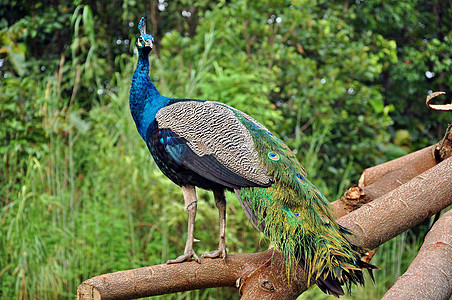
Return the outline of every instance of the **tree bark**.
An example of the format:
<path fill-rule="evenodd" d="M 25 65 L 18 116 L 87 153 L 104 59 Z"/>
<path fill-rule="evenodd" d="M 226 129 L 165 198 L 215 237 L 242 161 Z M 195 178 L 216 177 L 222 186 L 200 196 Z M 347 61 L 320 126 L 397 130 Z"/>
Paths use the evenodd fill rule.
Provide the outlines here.
<path fill-rule="evenodd" d="M 425 163 L 424 171 L 433 166 L 437 163 L 435 160 L 433 153 L 436 145 L 431 146 L 427 147 L 396 159 L 387 162 L 376 166 L 365 169 L 360 177 L 358 185 L 361 187 L 368 186 L 381 179 L 385 175 L 404 166 L 408 169 L 411 163 L 416 162 L 420 162 L 421 165 Z"/>
<path fill-rule="evenodd" d="M 242 299 L 294 299 L 308 288 L 306 276 L 302 269 L 298 267 L 297 276 L 298 282 L 288 286 L 284 268 L 284 261 L 277 250 L 270 250 L 260 253 L 230 255 L 225 259 L 203 259 L 201 263 L 192 262 L 170 265 L 166 264 L 107 274 L 94 277 L 85 281 L 79 286 L 77 299 L 129 299 L 204 288 L 226 286 L 236 286 L 242 294 Z M 452 157 L 411 179 L 388 193 L 384 187 L 371 196 L 379 198 L 340 218 L 338 222 L 352 231 L 356 235 L 350 239 L 355 243 L 370 249 L 374 248 L 452 204 Z M 383 179 L 391 187 L 398 186 L 391 181 L 398 179 L 391 176 L 385 177 L 383 172 L 377 171 L 378 179 L 369 181 L 373 184 Z M 404 158 L 387 169 L 395 170 L 406 164 L 413 164 L 413 159 Z M 430 147 L 420 151 L 416 155 L 425 155 L 432 149 Z M 414 170 L 414 177 L 426 168 L 421 166 Z M 337 206 L 333 206 L 335 214 Z"/>
<path fill-rule="evenodd" d="M 287 288 L 287 283 L 283 282 L 285 278 L 281 272 L 281 262 L 283 261 L 278 252 L 271 250 L 259 253 L 243 254 L 229 254 L 226 259 L 201 259 L 201 264 L 194 261 L 177 264 L 164 264 L 96 276 L 83 282 L 80 286 L 78 292 L 78 299 L 132 299 L 203 288 L 222 287 L 227 286 L 232 287 L 236 286 L 242 292 L 246 291 L 251 295 L 255 294 L 253 284 L 248 284 L 249 278 L 257 277 L 258 290 L 264 294 L 272 293 L 276 289 Z M 297 292 L 297 287 L 294 283 L 292 295 Z M 267 276 L 271 276 L 271 280 L 265 280 Z M 272 256 L 276 263 L 272 263 Z"/>
<path fill-rule="evenodd" d="M 448 300 L 452 295 L 452 210 L 448 210 L 434 225 L 427 235 L 423 244 L 417 256 L 408 269 L 396 282 L 390 290 L 386 293 L 382 299 L 386 300 L 393 299 L 410 299 L 425 300 L 429 299 Z"/>

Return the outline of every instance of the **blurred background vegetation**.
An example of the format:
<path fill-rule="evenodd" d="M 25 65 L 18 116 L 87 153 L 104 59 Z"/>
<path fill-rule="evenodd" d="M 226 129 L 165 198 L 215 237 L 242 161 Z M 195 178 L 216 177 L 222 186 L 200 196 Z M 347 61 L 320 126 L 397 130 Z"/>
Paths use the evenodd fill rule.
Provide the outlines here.
<path fill-rule="evenodd" d="M 128 109 L 128 91 L 137 56 L 134 47 L 137 34 L 137 22 L 144 12 L 148 14 L 148 31 L 155 36 L 156 46 L 151 56 L 151 77 L 162 93 L 168 96 L 219 100 L 249 113 L 286 141 L 304 165 L 311 180 L 333 201 L 351 184 L 356 183 L 363 169 L 438 142 L 451 119 L 450 114 L 429 111 L 423 101 L 430 91 L 452 92 L 452 9 L 450 0 L 380 1 L 376 0 L 334 1 L 159 0 L 149 1 L 40 1 L 0 0 L 0 299 L 74 299 L 77 286 L 86 278 L 104 273 L 161 263 L 180 254 L 184 247 L 186 221 L 181 190 L 164 177 L 156 167 L 136 130 Z M 426 229 L 422 227 L 403 234 L 382 246 L 373 262 L 383 269 L 376 272 L 376 283 L 354 289 L 345 299 L 379 299 L 405 269 L 416 254 Z M 229 253 L 264 251 L 267 241 L 252 228 L 234 197 L 229 195 L 227 242 Z M 194 246 L 198 254 L 209 252 L 217 246 L 217 212 L 209 193 L 201 191 L 195 236 L 202 241 Z M 160 297 L 164 299 L 239 299 L 238 293 L 228 288 L 196 291 Z M 327 299 L 316 287 L 301 295 L 301 299 Z"/>

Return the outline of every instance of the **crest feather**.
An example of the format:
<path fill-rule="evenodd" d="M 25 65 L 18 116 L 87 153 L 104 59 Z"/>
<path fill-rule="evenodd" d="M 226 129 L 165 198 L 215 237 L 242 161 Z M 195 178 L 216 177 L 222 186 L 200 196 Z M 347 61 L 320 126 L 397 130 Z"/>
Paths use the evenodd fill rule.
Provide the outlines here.
<path fill-rule="evenodd" d="M 141 35 L 146 34 L 146 21 L 147 17 L 145 13 L 144 15 L 141 19 L 138 25 L 138 29 L 139 29 Z"/>

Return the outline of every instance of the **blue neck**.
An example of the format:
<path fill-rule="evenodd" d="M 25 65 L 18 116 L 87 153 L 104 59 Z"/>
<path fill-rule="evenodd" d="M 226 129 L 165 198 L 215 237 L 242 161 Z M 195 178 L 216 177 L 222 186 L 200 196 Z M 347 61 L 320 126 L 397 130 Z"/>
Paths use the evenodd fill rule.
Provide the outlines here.
<path fill-rule="evenodd" d="M 148 52 L 143 52 L 142 49 L 138 49 L 139 55 L 136 69 L 133 75 L 129 99 L 129 103 L 132 116 L 136 124 L 137 129 L 141 137 L 146 141 L 146 132 L 150 124 L 155 120 L 155 116 L 158 110 L 165 106 L 169 103 L 169 99 L 167 97 L 161 96 L 157 89 L 151 81 L 149 75 L 149 63 Z"/>

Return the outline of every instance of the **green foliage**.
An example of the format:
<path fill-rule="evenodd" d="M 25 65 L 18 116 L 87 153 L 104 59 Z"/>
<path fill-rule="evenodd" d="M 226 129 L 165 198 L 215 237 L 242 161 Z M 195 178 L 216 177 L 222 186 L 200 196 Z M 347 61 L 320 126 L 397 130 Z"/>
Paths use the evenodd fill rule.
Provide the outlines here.
<path fill-rule="evenodd" d="M 2 167 L 0 179 L 0 184 L 2 188 L 1 205 L 7 205 L 11 196 L 21 189 L 21 180 L 25 175 L 30 156 L 36 159 L 42 159 L 47 153 L 46 143 L 47 141 L 43 127 L 42 120 L 39 115 L 40 107 L 43 103 L 42 99 L 36 98 L 35 103 L 27 100 L 32 98 L 35 91 L 36 83 L 32 78 L 26 78 L 22 80 L 13 77 L 4 79 L 5 84 L 0 87 L 1 100 L 0 103 L 0 117 L 2 121 L 2 126 L 0 126 L 0 154 Z"/>
<path fill-rule="evenodd" d="M 451 67 L 452 28 L 451 7 L 447 1 L 345 1 L 216 1 L 124 1 L 120 2 L 44 1 L 31 3 L 19 1 L 0 1 L 0 204 L 0 299 L 73 299 L 78 283 L 97 274 L 160 263 L 182 252 L 186 221 L 180 189 L 165 178 L 155 166 L 130 117 L 127 101 L 130 81 L 136 59 L 133 55 L 137 21 L 145 11 L 149 16 L 150 30 L 156 39 L 156 48 L 151 56 L 151 76 L 162 93 L 169 96 L 201 98 L 224 102 L 250 114 L 273 131 L 292 148 L 308 172 L 309 177 L 326 196 L 333 198 L 356 180 L 362 169 L 427 145 L 442 136 L 450 116 L 427 111 L 423 102 L 429 90 L 447 90 L 452 86 Z M 418 244 L 400 237 L 384 246 L 373 262 L 383 268 L 377 275 L 377 285 L 357 290 L 355 298 L 378 299 L 410 262 Z M 249 223 L 233 195 L 228 195 L 228 219 L 227 240 L 229 253 L 264 250 L 267 244 Z M 201 191 L 196 236 L 202 242 L 195 246 L 199 254 L 215 249 L 218 232 L 206 228 L 217 228 L 217 212 L 209 193 Z M 200 299 L 238 298 L 238 294 L 227 288 L 165 296 L 161 298 Z M 314 289 L 301 298 L 323 297 Z"/>
<path fill-rule="evenodd" d="M 397 42 L 398 61 L 385 70 L 381 79 L 382 87 L 382 93 L 385 103 L 395 106 L 391 114 L 396 123 L 391 129 L 392 135 L 398 130 L 407 130 L 410 134 L 411 147 L 416 149 L 438 141 L 444 133 L 444 129 L 451 120 L 450 114 L 439 113 L 429 110 L 425 105 L 425 99 L 429 92 L 443 91 L 450 95 L 450 91 L 452 76 L 450 76 L 452 27 L 452 7 L 448 1 L 435 1 L 431 2 L 410 0 L 412 1 L 363 1 L 350 7 L 351 12 L 349 22 L 356 24 L 355 28 L 361 33 L 371 30 L 372 32 L 381 34 Z"/>

